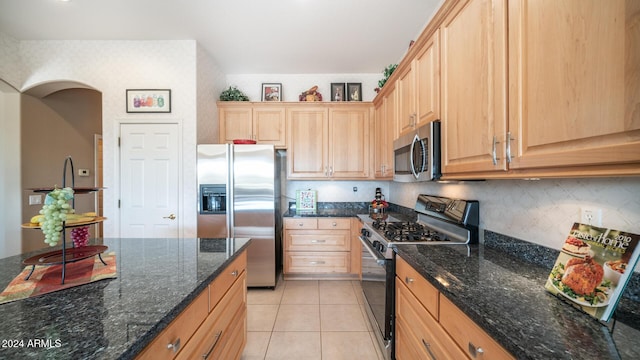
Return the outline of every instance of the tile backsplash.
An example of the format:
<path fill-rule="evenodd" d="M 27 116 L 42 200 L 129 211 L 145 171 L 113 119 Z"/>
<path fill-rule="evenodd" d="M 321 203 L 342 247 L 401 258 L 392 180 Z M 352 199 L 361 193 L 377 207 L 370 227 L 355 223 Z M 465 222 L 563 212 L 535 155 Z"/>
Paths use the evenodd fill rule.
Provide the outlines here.
<path fill-rule="evenodd" d="M 623 178 L 563 179 L 544 179 L 537 181 L 511 180 L 492 180 L 476 182 L 465 182 L 445 184 L 434 182 L 410 183 L 390 183 L 388 200 L 403 206 L 413 208 L 417 195 L 421 193 L 480 200 L 480 228 L 492 231 L 555 249 L 560 249 L 570 228 L 574 222 L 579 222 L 581 207 L 602 208 L 602 226 L 640 234 L 640 178 L 636 177 Z"/>

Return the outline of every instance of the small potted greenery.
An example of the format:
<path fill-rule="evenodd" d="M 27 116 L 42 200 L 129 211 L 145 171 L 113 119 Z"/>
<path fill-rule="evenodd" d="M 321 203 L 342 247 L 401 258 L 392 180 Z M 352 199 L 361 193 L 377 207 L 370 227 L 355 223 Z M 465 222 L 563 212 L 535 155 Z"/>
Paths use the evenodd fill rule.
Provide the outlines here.
<path fill-rule="evenodd" d="M 236 87 L 234 86 L 230 86 L 229 88 L 223 91 L 220 95 L 220 100 L 223 101 L 249 101 L 249 98 L 240 90 Z"/>
<path fill-rule="evenodd" d="M 383 74 L 384 78 L 378 81 L 378 87 L 374 89 L 377 92 L 381 91 L 380 90 L 384 85 L 388 79 L 396 69 L 398 65 L 399 64 L 391 64 L 385 68 Z"/>

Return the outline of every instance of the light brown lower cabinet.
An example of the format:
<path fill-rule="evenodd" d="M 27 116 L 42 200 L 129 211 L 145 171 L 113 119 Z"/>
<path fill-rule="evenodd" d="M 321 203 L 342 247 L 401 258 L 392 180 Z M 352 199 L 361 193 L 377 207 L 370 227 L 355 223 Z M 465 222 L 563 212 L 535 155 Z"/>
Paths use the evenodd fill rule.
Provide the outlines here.
<path fill-rule="evenodd" d="M 246 250 L 221 272 L 219 276 L 175 319 L 141 352 L 137 359 L 239 359 L 246 344 L 247 322 L 246 291 Z"/>
<path fill-rule="evenodd" d="M 360 247 L 352 228 L 352 218 L 305 217 L 301 218 L 284 218 L 284 243 L 283 248 L 284 254 L 283 274 L 289 279 L 310 277 L 317 278 L 329 278 L 354 277 L 360 273 L 359 264 Z"/>
<path fill-rule="evenodd" d="M 396 359 L 400 360 L 415 359 L 450 359 L 454 360 L 463 359 L 516 359 L 505 350 L 426 280 L 422 277 L 398 255 L 396 271 L 396 321 L 395 325 Z"/>

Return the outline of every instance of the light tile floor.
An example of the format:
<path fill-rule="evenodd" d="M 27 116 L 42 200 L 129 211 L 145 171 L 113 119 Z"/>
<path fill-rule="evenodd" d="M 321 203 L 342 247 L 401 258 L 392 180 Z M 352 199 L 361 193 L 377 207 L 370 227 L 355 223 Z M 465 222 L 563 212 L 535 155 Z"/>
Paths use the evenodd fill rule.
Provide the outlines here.
<path fill-rule="evenodd" d="M 293 280 L 285 281 L 280 279 L 275 289 L 249 289 L 247 294 L 248 320 L 248 338 L 242 360 L 272 359 L 285 360 L 289 359 L 300 360 L 335 360 L 346 359 L 381 360 L 382 358 L 375 343 L 375 338 L 363 307 L 360 283 L 356 281 L 314 281 Z"/>

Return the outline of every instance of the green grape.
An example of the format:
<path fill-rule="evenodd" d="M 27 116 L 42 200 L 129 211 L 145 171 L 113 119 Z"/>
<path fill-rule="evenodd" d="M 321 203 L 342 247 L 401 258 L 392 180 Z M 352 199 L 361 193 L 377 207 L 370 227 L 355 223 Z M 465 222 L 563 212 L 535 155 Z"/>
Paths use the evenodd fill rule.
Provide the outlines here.
<path fill-rule="evenodd" d="M 55 189 L 45 196 L 45 203 L 40 213 L 44 216 L 40 226 L 45 238 L 44 242 L 51 246 L 56 246 L 61 237 L 61 232 L 64 230 L 63 223 L 67 218 L 67 213 L 73 213 L 74 211 L 67 202 L 73 198 L 73 190 L 70 188 L 66 188 L 62 189 Z"/>

